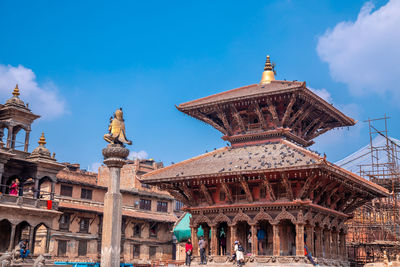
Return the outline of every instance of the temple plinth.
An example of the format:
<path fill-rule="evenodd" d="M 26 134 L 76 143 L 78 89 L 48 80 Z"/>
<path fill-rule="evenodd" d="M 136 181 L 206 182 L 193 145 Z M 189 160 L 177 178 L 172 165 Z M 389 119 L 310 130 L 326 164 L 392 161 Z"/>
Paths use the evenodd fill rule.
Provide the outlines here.
<path fill-rule="evenodd" d="M 232 255 L 234 241 L 240 241 L 246 252 L 250 254 L 249 264 L 266 264 L 270 266 L 312 266 L 310 260 L 305 257 L 305 248 L 321 266 L 348 266 L 345 237 L 347 230 L 345 223 L 356 208 L 376 197 L 383 197 L 389 195 L 386 189 L 345 170 L 306 148 L 314 143 L 314 138 L 334 128 L 352 126 L 355 122 L 307 88 L 305 82 L 274 80 L 274 66 L 268 59 L 260 83 L 238 88 L 181 104 L 177 108 L 181 111 L 214 127 L 223 134 L 223 139 L 230 142 L 231 146 L 221 148 L 144 175 L 142 181 L 168 191 L 176 198 L 186 204 L 186 210 L 192 214 L 191 224 L 194 252 L 196 256 L 197 227 L 201 226 L 207 234 L 211 228 L 211 236 L 205 235 L 210 245 L 211 260 L 216 263 L 223 263 Z M 226 252 L 222 245 L 226 242 Z"/>

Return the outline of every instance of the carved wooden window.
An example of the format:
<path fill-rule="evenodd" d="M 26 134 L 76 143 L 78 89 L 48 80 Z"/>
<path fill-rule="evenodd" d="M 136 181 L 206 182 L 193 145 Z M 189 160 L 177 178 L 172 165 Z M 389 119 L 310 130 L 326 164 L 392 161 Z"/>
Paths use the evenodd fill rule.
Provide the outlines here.
<path fill-rule="evenodd" d="M 149 237 L 153 237 L 157 238 L 158 224 L 159 223 L 153 222 L 151 224 L 150 222 Z"/>
<path fill-rule="evenodd" d="M 260 199 L 262 199 L 266 198 L 266 188 L 265 187 L 261 187 L 260 190 Z"/>
<path fill-rule="evenodd" d="M 140 199 L 140 209 L 145 210 L 151 210 L 151 200 L 147 199 Z"/>
<path fill-rule="evenodd" d="M 86 256 L 87 254 L 87 240 L 79 240 L 78 247 L 78 256 Z"/>
<path fill-rule="evenodd" d="M 179 201 L 175 201 L 175 211 L 180 211 L 184 205 L 183 203 Z"/>
<path fill-rule="evenodd" d="M 133 244 L 132 247 L 132 254 L 133 258 L 140 258 L 140 245 L 138 244 Z"/>
<path fill-rule="evenodd" d="M 156 251 L 157 247 L 153 246 L 150 246 L 149 249 L 149 258 L 151 259 L 155 259 L 156 255 Z"/>
<path fill-rule="evenodd" d="M 72 197 L 73 187 L 71 186 L 65 185 L 61 185 L 60 194 L 62 196 Z"/>
<path fill-rule="evenodd" d="M 168 202 L 161 201 L 157 201 L 157 211 L 160 212 L 167 212 L 168 210 Z"/>
<path fill-rule="evenodd" d="M 61 215 L 59 222 L 59 230 L 62 230 L 69 231 L 70 221 L 70 215 L 69 213 L 65 213 Z"/>
<path fill-rule="evenodd" d="M 89 231 L 89 218 L 82 218 L 80 222 L 80 228 L 79 232 L 82 233 L 88 233 Z"/>
<path fill-rule="evenodd" d="M 57 256 L 65 256 L 67 251 L 67 243 L 69 243 L 65 240 L 58 240 L 58 247 Z"/>
<path fill-rule="evenodd" d="M 133 230 L 133 236 L 136 237 L 141 237 L 141 233 L 142 225 L 140 224 L 135 224 Z"/>
<path fill-rule="evenodd" d="M 91 200 L 92 198 L 92 191 L 93 190 L 89 189 L 82 188 L 81 191 L 81 197 L 82 199 L 86 199 Z"/>

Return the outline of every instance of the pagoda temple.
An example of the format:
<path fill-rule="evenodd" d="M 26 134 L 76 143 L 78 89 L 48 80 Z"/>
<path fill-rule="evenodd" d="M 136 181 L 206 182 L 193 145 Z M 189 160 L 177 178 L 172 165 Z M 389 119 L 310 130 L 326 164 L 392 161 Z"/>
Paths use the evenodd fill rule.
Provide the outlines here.
<path fill-rule="evenodd" d="M 183 202 L 192 216 L 191 220 L 193 251 L 194 255 L 198 255 L 197 232 L 200 225 L 204 231 L 204 238 L 209 241 L 208 262 L 227 263 L 233 252 L 234 243 L 237 239 L 245 247 L 247 263 L 286 266 L 306 265 L 311 263 L 305 256 L 305 245 L 321 266 L 348 266 L 346 246 L 346 221 L 351 217 L 354 210 L 373 198 L 388 196 L 387 190 L 331 163 L 322 157 L 306 148 L 314 143 L 313 139 L 334 128 L 352 126 L 355 122 L 307 88 L 305 82 L 275 80 L 274 67 L 268 55 L 260 83 L 234 89 L 181 104 L 177 106 L 178 110 L 212 126 L 223 134 L 222 139 L 230 143 L 230 145 L 146 174 L 142 178 L 142 182 L 168 191 L 177 199 Z"/>

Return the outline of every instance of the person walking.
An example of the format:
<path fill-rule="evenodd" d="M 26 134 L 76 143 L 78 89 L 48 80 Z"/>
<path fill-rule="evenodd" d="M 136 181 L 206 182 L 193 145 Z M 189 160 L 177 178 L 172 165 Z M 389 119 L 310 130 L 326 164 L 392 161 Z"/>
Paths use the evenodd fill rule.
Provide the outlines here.
<path fill-rule="evenodd" d="M 320 265 L 316 263 L 313 259 L 311 252 L 308 247 L 306 243 L 307 238 L 307 234 L 304 234 L 304 245 L 305 255 L 314 266 L 318 266 Z"/>
<path fill-rule="evenodd" d="M 241 267 L 244 262 L 244 249 L 241 244 L 240 241 L 235 241 L 235 246 L 234 248 L 236 255 L 237 266 Z"/>
<path fill-rule="evenodd" d="M 10 188 L 9 194 L 11 195 L 18 196 L 19 190 L 19 181 L 20 180 L 17 179 L 13 180 L 11 185 Z"/>
<path fill-rule="evenodd" d="M 201 263 L 199 264 L 207 264 L 206 253 L 207 242 L 205 241 L 203 236 L 201 236 L 200 239 L 199 244 L 198 242 L 200 253 L 200 259 Z"/>
<path fill-rule="evenodd" d="M 191 262 L 191 258 L 193 249 L 193 244 L 192 246 L 191 240 L 192 239 L 188 238 L 187 243 L 185 245 L 185 249 L 186 257 L 185 264 L 186 266 L 190 266 Z"/>

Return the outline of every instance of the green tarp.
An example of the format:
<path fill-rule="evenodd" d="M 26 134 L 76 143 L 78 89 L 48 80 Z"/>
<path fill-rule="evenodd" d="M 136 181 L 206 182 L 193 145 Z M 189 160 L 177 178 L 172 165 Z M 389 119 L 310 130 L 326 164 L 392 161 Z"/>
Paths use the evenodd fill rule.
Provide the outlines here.
<path fill-rule="evenodd" d="M 191 233 L 190 222 L 191 214 L 187 213 L 184 216 L 175 227 L 173 230 L 173 232 L 179 243 L 180 242 L 185 241 L 189 238 L 191 237 Z M 203 236 L 203 230 L 200 225 L 197 233 L 198 237 Z"/>

